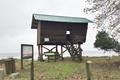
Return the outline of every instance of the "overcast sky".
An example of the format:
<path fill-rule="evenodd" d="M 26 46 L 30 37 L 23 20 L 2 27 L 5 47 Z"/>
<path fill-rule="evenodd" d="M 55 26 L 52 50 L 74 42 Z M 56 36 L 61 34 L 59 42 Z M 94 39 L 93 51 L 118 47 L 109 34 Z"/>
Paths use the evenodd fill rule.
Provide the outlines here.
<path fill-rule="evenodd" d="M 56 15 L 67 16 L 84 17 L 93 20 L 91 16 L 90 15 L 86 15 L 83 11 L 83 10 L 85 6 L 85 0 L 0 0 L 0 53 L 16 52 L 20 52 L 20 45 L 21 43 L 25 43 L 34 44 L 35 48 L 35 51 L 37 51 L 37 40 L 37 35 L 36 30 L 32 30 L 31 28 L 32 14 L 36 13 L 39 14 L 45 14 Z M 91 23 L 89 26 L 86 43 L 85 42 L 82 46 L 83 50 L 95 50 L 93 47 L 93 43 L 95 39 L 96 30 L 93 27 Z"/>

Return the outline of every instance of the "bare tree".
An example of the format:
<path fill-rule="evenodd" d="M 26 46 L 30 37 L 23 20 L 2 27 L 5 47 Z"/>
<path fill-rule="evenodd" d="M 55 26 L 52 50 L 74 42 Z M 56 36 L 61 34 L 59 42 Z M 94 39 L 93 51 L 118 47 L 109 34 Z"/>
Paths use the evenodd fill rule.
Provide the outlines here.
<path fill-rule="evenodd" d="M 113 37 L 119 41 L 120 33 L 120 0 L 86 0 L 87 5 L 85 9 L 83 10 L 87 13 L 93 14 L 91 15 L 93 16 L 98 30 L 104 30 L 108 33 Z"/>

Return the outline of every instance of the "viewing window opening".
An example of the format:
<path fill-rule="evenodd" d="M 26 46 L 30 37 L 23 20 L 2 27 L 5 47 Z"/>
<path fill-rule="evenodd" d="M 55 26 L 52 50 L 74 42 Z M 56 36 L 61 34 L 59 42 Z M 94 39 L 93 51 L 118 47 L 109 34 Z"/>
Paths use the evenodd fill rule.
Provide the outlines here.
<path fill-rule="evenodd" d="M 66 35 L 70 35 L 70 31 L 68 29 L 66 32 Z"/>

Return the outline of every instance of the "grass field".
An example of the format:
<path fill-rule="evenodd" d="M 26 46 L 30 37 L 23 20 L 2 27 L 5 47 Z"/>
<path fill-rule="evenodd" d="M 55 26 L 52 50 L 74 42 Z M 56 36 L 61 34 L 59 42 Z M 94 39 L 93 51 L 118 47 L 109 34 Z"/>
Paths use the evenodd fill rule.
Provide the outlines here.
<path fill-rule="evenodd" d="M 55 61 L 46 62 L 48 61 L 42 62 L 36 61 L 34 62 L 35 70 L 34 68 L 35 72 L 35 80 L 87 80 L 86 76 L 86 72 L 85 63 L 87 60 L 91 60 L 92 62 L 92 64 L 90 66 L 91 75 L 92 80 L 120 80 L 120 57 L 118 56 L 110 58 L 106 57 L 98 57 L 100 58 L 96 57 L 87 57 L 83 58 L 83 62 L 79 63 L 81 62 L 75 62 L 70 59 L 65 59 L 64 61 L 60 61 L 54 62 Z M 17 72 L 19 72 L 20 73 L 16 80 L 30 80 L 30 62 L 29 60 L 25 60 L 24 63 L 24 68 L 22 71 L 20 68 L 20 60 L 16 60 L 16 64 Z M 10 77 L 6 75 L 6 80 L 11 80 L 8 78 Z"/>

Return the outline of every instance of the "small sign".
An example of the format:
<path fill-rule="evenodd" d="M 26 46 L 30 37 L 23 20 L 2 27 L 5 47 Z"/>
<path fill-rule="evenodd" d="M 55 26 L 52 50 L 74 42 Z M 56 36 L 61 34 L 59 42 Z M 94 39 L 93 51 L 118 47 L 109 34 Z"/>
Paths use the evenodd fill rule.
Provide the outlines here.
<path fill-rule="evenodd" d="M 31 75 L 30 73 L 31 80 L 34 80 L 34 56 L 33 45 L 27 44 L 21 44 L 21 69 L 23 69 L 23 61 L 24 59 L 28 59 L 31 58 L 32 59 L 31 62 Z"/>
<path fill-rule="evenodd" d="M 23 46 L 23 57 L 32 57 L 32 46 Z"/>
<path fill-rule="evenodd" d="M 33 45 L 25 44 L 21 44 L 21 54 L 22 58 L 32 58 L 33 56 Z"/>
<path fill-rule="evenodd" d="M 45 37 L 44 40 L 44 42 L 49 42 L 49 38 L 47 37 Z"/>

